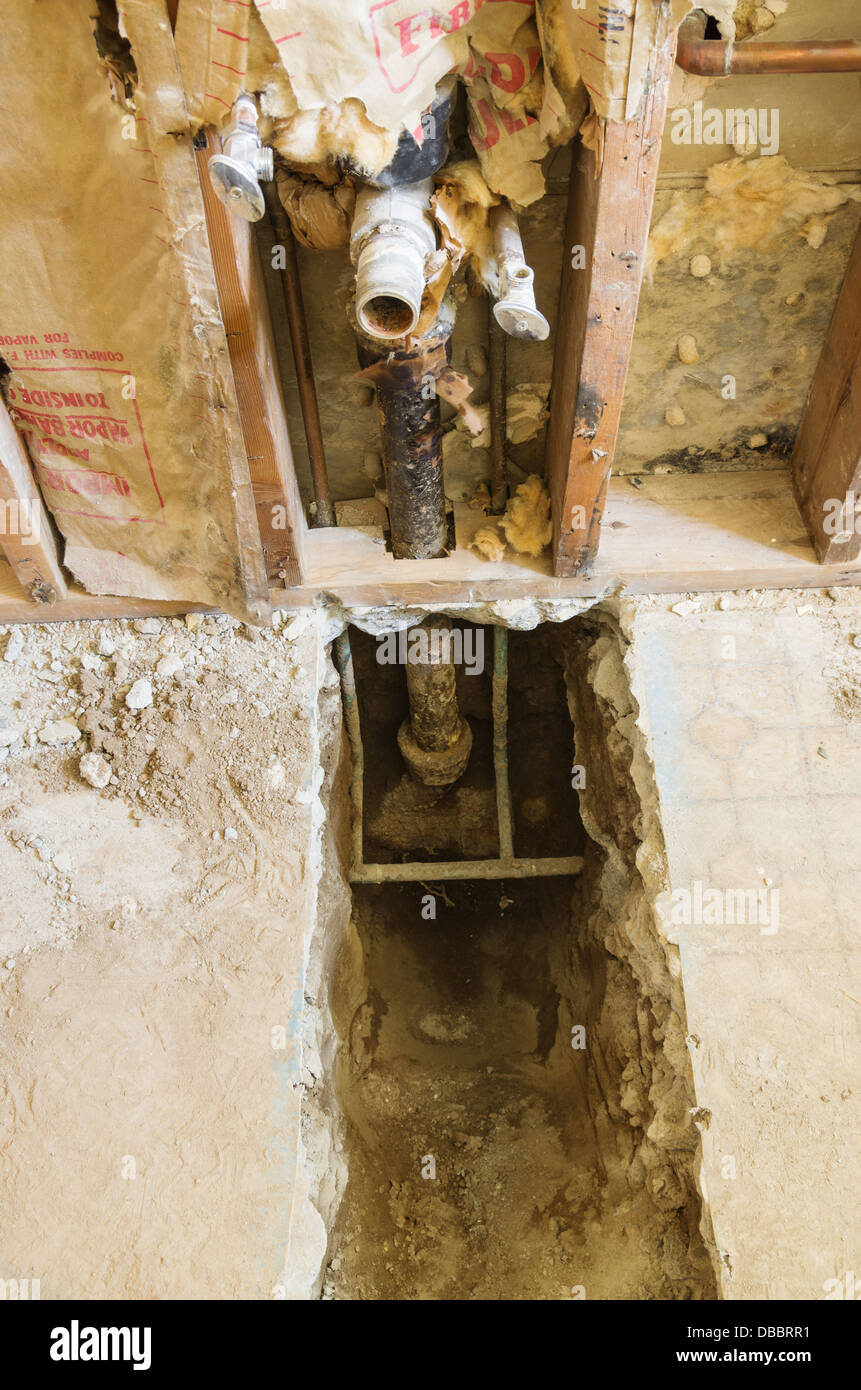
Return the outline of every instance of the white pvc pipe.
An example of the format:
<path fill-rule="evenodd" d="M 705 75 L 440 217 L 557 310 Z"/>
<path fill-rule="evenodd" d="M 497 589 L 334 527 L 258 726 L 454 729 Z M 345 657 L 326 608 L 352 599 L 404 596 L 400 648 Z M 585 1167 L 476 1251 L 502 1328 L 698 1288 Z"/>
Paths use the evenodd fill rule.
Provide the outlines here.
<path fill-rule="evenodd" d="M 436 233 L 430 213 L 429 199 L 433 189 L 432 180 L 381 189 L 365 186 L 358 192 L 351 236 L 351 255 L 356 266 L 356 317 L 361 329 L 371 337 L 389 341 L 399 340 L 411 334 L 418 322 L 425 285 L 425 258 L 436 249 Z"/>
<path fill-rule="evenodd" d="M 549 324 L 537 308 L 534 293 L 534 272 L 526 263 L 517 219 L 509 207 L 504 204 L 493 209 L 491 213 L 495 252 L 499 273 L 499 298 L 493 309 L 495 319 L 508 335 L 523 339 L 544 340 L 549 334 Z"/>

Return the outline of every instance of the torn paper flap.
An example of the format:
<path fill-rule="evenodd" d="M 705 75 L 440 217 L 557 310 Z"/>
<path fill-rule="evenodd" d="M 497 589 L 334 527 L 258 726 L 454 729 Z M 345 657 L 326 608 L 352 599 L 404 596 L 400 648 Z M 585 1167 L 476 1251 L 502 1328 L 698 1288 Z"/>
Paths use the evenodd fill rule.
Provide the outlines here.
<path fill-rule="evenodd" d="M 483 422 L 477 410 L 469 402 L 467 398 L 472 393 L 473 387 L 466 376 L 448 367 L 435 379 L 436 394 L 453 406 L 462 419 L 466 428 L 473 434 L 480 433 Z"/>

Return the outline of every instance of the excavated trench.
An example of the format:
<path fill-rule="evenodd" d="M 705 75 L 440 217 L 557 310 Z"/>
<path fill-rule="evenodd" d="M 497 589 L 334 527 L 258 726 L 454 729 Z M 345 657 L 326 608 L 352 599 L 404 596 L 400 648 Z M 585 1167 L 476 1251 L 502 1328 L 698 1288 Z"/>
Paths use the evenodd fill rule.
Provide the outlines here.
<path fill-rule="evenodd" d="M 697 1185 L 700 1154 L 676 949 L 661 937 L 650 904 L 655 889 L 638 865 L 661 860 L 656 801 L 644 804 L 644 761 L 623 661 L 624 641 L 606 616 L 590 616 L 509 635 L 509 744 L 515 854 L 525 857 L 583 855 L 582 874 L 563 877 L 353 885 L 351 920 L 335 972 L 331 1008 L 340 1042 L 334 1070 L 347 1181 L 329 1239 L 322 1296 L 339 1299 L 681 1299 L 718 1297 L 710 1225 Z M 458 700 L 473 730 L 473 749 L 467 773 L 452 789 L 425 799 L 406 783 L 395 735 L 409 709 L 403 665 L 378 665 L 376 639 L 353 631 L 352 644 L 366 765 L 364 861 L 370 862 L 491 857 L 497 855 L 489 660 L 481 674 L 457 668 Z"/>

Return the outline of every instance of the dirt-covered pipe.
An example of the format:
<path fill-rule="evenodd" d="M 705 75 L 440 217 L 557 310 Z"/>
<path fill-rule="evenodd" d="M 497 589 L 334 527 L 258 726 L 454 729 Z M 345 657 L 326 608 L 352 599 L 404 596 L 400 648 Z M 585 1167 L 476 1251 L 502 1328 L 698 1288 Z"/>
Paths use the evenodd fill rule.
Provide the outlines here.
<path fill-rule="evenodd" d="M 452 325 L 452 317 L 441 314 L 435 329 L 410 351 L 386 352 L 364 335 L 359 334 L 359 358 L 365 377 L 376 389 L 388 502 L 389 523 L 392 553 L 396 559 L 439 559 L 448 553 L 448 539 L 439 404 L 434 381 L 446 363 L 446 351 Z"/>
<path fill-rule="evenodd" d="M 424 620 L 411 635 L 406 673 L 411 716 L 401 725 L 398 736 L 399 748 L 411 774 L 427 786 L 449 786 L 462 775 L 467 765 L 472 745 L 472 734 L 469 724 L 461 717 L 458 705 L 450 618 L 439 614 Z"/>

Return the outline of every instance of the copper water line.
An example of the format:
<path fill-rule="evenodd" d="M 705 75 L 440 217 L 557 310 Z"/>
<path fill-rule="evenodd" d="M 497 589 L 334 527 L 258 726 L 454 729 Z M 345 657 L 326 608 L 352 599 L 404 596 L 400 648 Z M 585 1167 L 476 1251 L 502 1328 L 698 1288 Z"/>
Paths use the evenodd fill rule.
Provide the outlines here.
<path fill-rule="evenodd" d="M 676 62 L 686 72 L 707 76 L 720 76 L 742 74 L 761 74 L 824 73 L 861 71 L 861 40 L 738 43 L 696 37 L 690 25 L 683 23 L 679 35 Z"/>
<path fill-rule="evenodd" d="M 286 214 L 277 195 L 276 185 L 263 184 L 268 211 L 276 238 L 284 248 L 284 264 L 281 277 L 297 383 L 316 505 L 315 524 L 321 528 L 336 525 L 329 483 L 300 278 L 293 234 Z"/>

